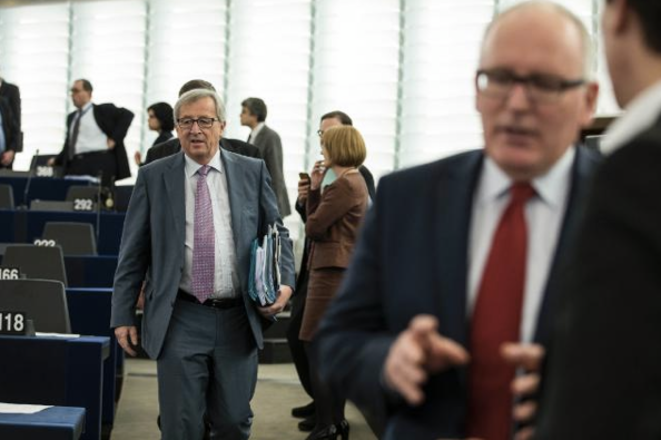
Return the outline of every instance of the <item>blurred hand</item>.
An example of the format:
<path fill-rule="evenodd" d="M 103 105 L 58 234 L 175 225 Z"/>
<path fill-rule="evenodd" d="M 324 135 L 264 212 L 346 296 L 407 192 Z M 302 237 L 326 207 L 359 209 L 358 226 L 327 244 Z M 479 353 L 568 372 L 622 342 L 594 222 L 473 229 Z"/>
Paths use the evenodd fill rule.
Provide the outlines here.
<path fill-rule="evenodd" d="M 539 386 L 541 378 L 540 374 L 540 370 L 545 354 L 544 348 L 538 344 L 505 343 L 501 347 L 501 353 L 503 357 L 508 363 L 524 370 L 525 374 L 517 376 L 513 381 L 511 387 L 512 392 L 517 400 L 535 395 L 539 390 Z M 513 411 L 513 419 L 519 423 L 523 423 L 528 424 L 534 421 L 536 414 L 538 403 L 535 399 L 528 399 L 516 404 Z M 527 425 L 516 433 L 514 439 L 517 440 L 529 440 L 533 438 L 534 432 L 534 425 Z"/>
<path fill-rule="evenodd" d="M 309 192 L 311 184 L 311 180 L 307 179 L 300 179 L 298 183 L 298 200 L 300 205 L 304 205 L 308 197 Z"/>
<path fill-rule="evenodd" d="M 275 315 L 283 310 L 287 304 L 293 292 L 292 288 L 285 285 L 281 285 L 277 295 L 277 298 L 275 303 L 269 306 L 263 307 L 258 307 L 258 310 L 261 315 L 269 319 Z"/>
<path fill-rule="evenodd" d="M 107 145 L 110 150 L 114 149 L 114 148 L 116 144 L 114 140 L 110 138 L 108 138 L 107 141 Z"/>
<path fill-rule="evenodd" d="M 391 347 L 385 362 L 384 377 L 387 386 L 401 394 L 410 405 L 418 405 L 422 403 L 425 397 L 422 388 L 429 376 L 455 366 L 468 364 L 469 360 L 469 354 L 462 346 L 438 333 L 438 322 L 436 318 L 430 315 L 418 315 L 412 319 L 407 329 L 400 334 Z"/>
<path fill-rule="evenodd" d="M 323 166 L 323 160 L 319 160 L 321 161 L 316 161 L 312 170 L 311 175 L 310 189 L 315 190 L 319 188 L 324 176 L 325 170 Z"/>
<path fill-rule="evenodd" d="M 136 164 L 136 165 L 140 166 L 142 163 L 141 153 L 138 151 L 137 150 L 134 154 L 134 160 Z"/>
<path fill-rule="evenodd" d="M 3 166 L 8 166 L 12 163 L 14 159 L 15 153 L 13 150 L 8 150 L 6 151 L 0 155 L 0 162 L 1 162 Z"/>
<path fill-rule="evenodd" d="M 119 344 L 124 350 L 127 353 L 131 356 L 135 357 L 137 353 L 135 351 L 132 346 L 138 346 L 138 339 L 137 328 L 134 326 L 122 326 L 115 328 L 115 335 L 117 339 Z"/>

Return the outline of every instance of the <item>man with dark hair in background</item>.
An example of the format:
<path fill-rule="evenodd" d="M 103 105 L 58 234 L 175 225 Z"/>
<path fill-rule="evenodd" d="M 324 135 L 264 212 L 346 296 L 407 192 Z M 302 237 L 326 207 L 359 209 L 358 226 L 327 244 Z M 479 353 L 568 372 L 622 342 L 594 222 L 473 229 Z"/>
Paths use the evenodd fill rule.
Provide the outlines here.
<path fill-rule="evenodd" d="M 178 153 L 181 149 L 180 142 L 177 136 L 167 141 L 155 145 L 148 150 L 145 162 L 146 164 L 158 159 Z M 221 148 L 247 157 L 261 158 L 260 152 L 256 147 L 238 139 L 221 138 L 220 143 Z M 215 91 L 215 87 L 210 82 L 200 79 L 195 79 L 187 82 L 180 88 L 178 97 L 191 90 L 198 89 L 205 89 Z"/>
<path fill-rule="evenodd" d="M 307 296 L 308 272 L 309 242 L 306 237 L 300 268 L 298 273 L 296 290 L 292 300 L 292 307 L 290 320 L 287 332 L 287 339 L 298 376 L 306 393 L 314 400 L 314 397 L 310 380 L 308 358 L 305 351 L 303 342 L 299 339 L 299 335 Z M 317 133 L 321 141 L 324 132 L 333 126 L 344 125 L 353 126 L 352 119 L 345 113 L 341 111 L 333 111 L 323 115 L 320 120 L 320 125 Z M 316 423 L 314 401 L 306 405 L 292 409 L 292 416 L 305 419 L 298 423 L 300 431 L 312 431 Z M 306 203 L 310 186 L 310 181 L 307 177 L 299 180 L 298 185 L 298 197 L 296 201 L 295 208 L 302 220 L 306 223 Z M 365 166 L 361 164 L 359 171 L 365 180 L 370 200 L 374 200 L 375 192 L 374 179 L 371 173 Z M 332 183 L 324 179 L 325 184 Z"/>
<path fill-rule="evenodd" d="M 648 0 L 606 0 L 602 18 L 602 30 L 610 75 L 618 103 L 627 110 L 609 129 L 601 144 L 606 157 L 596 173 L 579 237 L 566 282 L 561 286 L 555 330 L 545 374 L 537 438 L 546 440 L 613 439 L 659 439 L 661 434 L 661 352 L 658 347 L 661 334 L 661 164 L 661 2 Z"/>
<path fill-rule="evenodd" d="M 84 175 L 97 176 L 101 174 L 104 186 L 108 185 L 114 180 L 118 180 L 131 176 L 124 140 L 134 116 L 132 112 L 128 110 L 109 103 L 99 105 L 92 103 L 93 86 L 87 79 L 77 79 L 73 84 L 71 91 L 72 100 L 77 110 L 68 115 L 67 122 L 67 133 L 63 149 L 57 157 L 49 160 L 49 165 L 58 165 L 64 167 L 65 174 L 72 175 Z"/>
<path fill-rule="evenodd" d="M 265 102 L 259 98 L 247 98 L 241 103 L 242 109 L 240 116 L 241 125 L 249 127 L 251 131 L 248 139 L 248 143 L 255 145 L 259 150 L 262 157 L 266 163 L 267 168 L 271 176 L 273 189 L 278 200 L 278 207 L 283 218 L 289 215 L 291 210 L 284 176 L 283 165 L 283 150 L 280 135 L 265 124 L 267 113 L 267 108 Z"/>
<path fill-rule="evenodd" d="M 15 85 L 7 82 L 2 78 L 0 78 L 0 112 L 2 133 L 0 133 L 0 168 L 11 168 L 17 151 L 21 151 L 22 147 L 21 114 L 21 101 L 19 88 Z"/>

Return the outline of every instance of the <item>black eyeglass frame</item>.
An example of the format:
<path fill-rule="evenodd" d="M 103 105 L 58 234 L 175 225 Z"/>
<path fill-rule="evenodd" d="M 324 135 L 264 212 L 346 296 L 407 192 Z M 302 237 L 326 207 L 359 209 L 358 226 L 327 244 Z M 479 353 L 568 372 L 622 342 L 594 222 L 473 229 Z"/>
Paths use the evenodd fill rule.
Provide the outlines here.
<path fill-rule="evenodd" d="M 480 69 L 476 71 L 475 80 L 476 89 L 479 93 L 492 98 L 504 99 L 509 97 L 515 84 L 522 84 L 527 94 L 528 98 L 534 101 L 548 102 L 552 102 L 556 100 L 565 92 L 571 89 L 585 85 L 588 82 L 583 78 L 572 80 L 568 80 L 554 75 L 540 74 L 535 74 L 524 76 L 518 75 L 505 69 Z M 499 84 L 502 89 L 496 93 L 486 91 L 486 82 L 492 81 Z"/>
<path fill-rule="evenodd" d="M 202 117 L 198 118 L 178 118 L 176 121 L 178 126 L 184 129 L 188 129 L 192 128 L 195 123 L 197 123 L 199 128 L 204 129 L 211 128 L 216 121 L 221 121 L 217 118 L 213 118 Z"/>

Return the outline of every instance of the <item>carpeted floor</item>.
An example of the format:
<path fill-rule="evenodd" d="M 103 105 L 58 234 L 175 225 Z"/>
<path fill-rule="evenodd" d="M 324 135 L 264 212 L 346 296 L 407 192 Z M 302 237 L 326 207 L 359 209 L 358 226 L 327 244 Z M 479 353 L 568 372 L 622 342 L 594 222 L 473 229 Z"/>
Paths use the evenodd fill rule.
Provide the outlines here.
<path fill-rule="evenodd" d="M 307 434 L 297 430 L 298 419 L 291 418 L 290 412 L 292 407 L 308 403 L 309 399 L 301 387 L 292 364 L 279 364 L 277 365 L 260 365 L 258 382 L 255 397 L 252 402 L 253 411 L 255 416 L 251 440 L 304 440 Z M 149 360 L 137 359 L 127 359 L 126 370 L 122 395 L 118 406 L 115 424 L 111 437 L 112 440 L 156 440 L 160 438 L 156 422 L 158 412 L 156 370 L 155 363 Z M 352 405 L 347 404 L 347 418 L 351 424 L 350 440 L 376 440 L 360 414 Z"/>

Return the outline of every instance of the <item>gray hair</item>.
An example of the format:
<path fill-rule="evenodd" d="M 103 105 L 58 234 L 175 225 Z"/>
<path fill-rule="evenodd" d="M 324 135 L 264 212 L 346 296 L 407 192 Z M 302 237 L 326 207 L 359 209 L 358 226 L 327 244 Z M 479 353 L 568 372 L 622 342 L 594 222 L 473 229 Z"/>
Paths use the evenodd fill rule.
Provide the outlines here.
<path fill-rule="evenodd" d="M 206 89 L 193 89 L 180 96 L 174 107 L 174 118 L 176 122 L 179 118 L 179 113 L 182 106 L 187 105 L 208 97 L 214 101 L 216 109 L 216 116 L 219 121 L 225 122 L 225 107 L 223 102 L 219 95 L 215 91 Z"/>
<path fill-rule="evenodd" d="M 583 49 L 583 71 L 584 79 L 589 81 L 594 79 L 595 75 L 595 53 L 593 40 L 583 22 L 575 14 L 565 7 L 559 4 L 546 0 L 529 0 L 512 6 L 499 13 L 488 26 L 484 34 L 482 42 L 482 51 L 485 42 L 492 28 L 505 16 L 517 11 L 533 8 L 551 10 L 556 12 L 570 21 L 579 32 L 582 41 Z"/>

